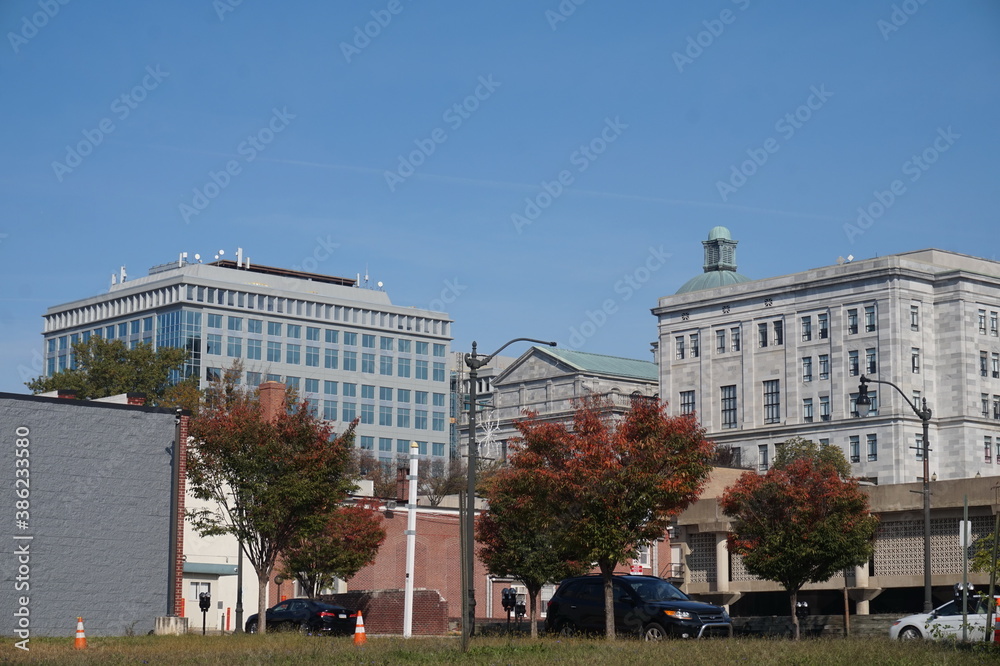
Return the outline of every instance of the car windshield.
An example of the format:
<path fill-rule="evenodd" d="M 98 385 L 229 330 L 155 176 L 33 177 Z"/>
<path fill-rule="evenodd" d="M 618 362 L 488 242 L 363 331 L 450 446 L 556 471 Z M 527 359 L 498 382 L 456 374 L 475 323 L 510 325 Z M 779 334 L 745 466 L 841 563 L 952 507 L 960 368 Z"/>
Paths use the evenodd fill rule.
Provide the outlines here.
<path fill-rule="evenodd" d="M 659 579 L 650 579 L 648 580 L 640 580 L 628 581 L 628 583 L 639 596 L 645 601 L 672 601 L 681 600 L 685 601 L 690 599 L 685 594 L 671 584 Z"/>

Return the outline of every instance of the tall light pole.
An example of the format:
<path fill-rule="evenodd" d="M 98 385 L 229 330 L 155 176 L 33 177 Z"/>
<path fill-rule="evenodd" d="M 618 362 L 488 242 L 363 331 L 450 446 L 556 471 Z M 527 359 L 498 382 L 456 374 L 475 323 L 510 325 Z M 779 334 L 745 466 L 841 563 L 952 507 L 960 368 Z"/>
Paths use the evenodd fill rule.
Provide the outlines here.
<path fill-rule="evenodd" d="M 867 415 L 871 404 L 871 400 L 867 393 L 867 383 L 886 384 L 895 389 L 921 420 L 922 424 L 922 460 L 923 466 L 922 489 L 920 493 L 923 497 L 924 576 L 924 613 L 930 613 L 933 607 L 932 600 L 931 571 L 931 531 L 929 453 L 929 424 L 932 414 L 924 397 L 920 407 L 913 403 L 898 386 L 888 381 L 869 379 L 863 375 L 860 377 L 859 394 L 856 402 L 859 414 L 863 417 Z"/>
<path fill-rule="evenodd" d="M 473 340 L 471 354 L 466 354 L 463 359 L 469 370 L 469 394 L 470 404 L 469 409 L 467 471 L 467 490 L 464 519 L 462 523 L 463 543 L 466 549 L 463 561 L 465 569 L 464 581 L 468 587 L 463 599 L 462 644 L 463 653 L 468 650 L 468 643 L 473 631 L 475 616 L 474 537 L 474 525 L 477 459 L 478 451 L 475 438 L 476 424 L 478 370 L 487 364 L 504 349 L 515 342 L 524 341 L 555 347 L 557 343 L 527 338 L 516 338 L 509 341 L 488 356 L 478 356 L 477 351 L 477 343 Z"/>

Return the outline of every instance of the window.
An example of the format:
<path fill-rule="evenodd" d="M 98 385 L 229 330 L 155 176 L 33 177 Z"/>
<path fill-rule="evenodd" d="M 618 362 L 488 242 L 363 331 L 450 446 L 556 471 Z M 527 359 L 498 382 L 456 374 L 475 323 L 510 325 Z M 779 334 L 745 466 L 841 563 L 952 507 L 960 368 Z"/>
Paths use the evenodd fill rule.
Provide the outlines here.
<path fill-rule="evenodd" d="M 363 352 L 361 358 L 361 373 L 374 374 L 375 372 L 375 357 L 374 353 Z"/>
<path fill-rule="evenodd" d="M 432 377 L 433 381 L 440 382 L 445 382 L 445 363 L 441 362 L 434 362 L 432 369 Z"/>
<path fill-rule="evenodd" d="M 397 453 L 403 453 L 408 454 L 410 446 L 410 440 L 406 439 L 397 439 Z"/>
<path fill-rule="evenodd" d="M 859 353 L 856 349 L 848 352 L 848 368 L 849 376 L 857 376 L 859 373 Z"/>
<path fill-rule="evenodd" d="M 370 436 L 366 436 L 362 435 L 360 438 L 360 448 L 366 450 L 374 450 L 374 437 Z"/>
<path fill-rule="evenodd" d="M 767 380 L 763 382 L 764 406 L 764 423 L 780 423 L 780 380 Z"/>
<path fill-rule="evenodd" d="M 876 374 L 877 370 L 876 355 L 876 351 L 873 347 L 866 350 L 866 367 L 868 375 Z"/>
<path fill-rule="evenodd" d="M 722 428 L 737 428 L 737 385 L 721 386 Z"/>
<path fill-rule="evenodd" d="M 361 398 L 367 399 L 374 400 L 375 396 L 375 386 L 371 385 L 364 385 L 364 383 L 361 387 Z"/>
<path fill-rule="evenodd" d="M 685 338 L 682 336 L 677 336 L 675 339 L 675 358 L 678 360 L 683 360 L 685 357 Z"/>
<path fill-rule="evenodd" d="M 827 354 L 819 355 L 819 379 L 824 380 L 829 379 L 829 357 Z"/>
<path fill-rule="evenodd" d="M 992 436 L 984 436 L 984 462 L 991 463 L 992 445 Z"/>
<path fill-rule="evenodd" d="M 858 333 L 858 314 L 856 309 L 849 309 L 847 313 L 847 326 L 849 334 L 854 334 Z"/>
<path fill-rule="evenodd" d="M 680 392 L 680 406 L 682 415 L 687 415 L 694 414 L 695 410 L 695 391 L 690 390 Z"/>
<path fill-rule="evenodd" d="M 1000 395 L 993 395 L 993 419 L 1000 419 Z"/>
<path fill-rule="evenodd" d="M 356 417 L 357 414 L 355 402 L 348 402 L 346 401 L 342 403 L 342 420 L 346 422 L 353 421 Z"/>
<path fill-rule="evenodd" d="M 435 343 L 433 346 L 433 355 L 437 357 L 445 357 L 445 345 L 441 343 Z"/>
<path fill-rule="evenodd" d="M 281 336 L 282 324 L 279 322 L 268 321 L 267 334 L 270 336 Z"/>
<path fill-rule="evenodd" d="M 812 316 L 805 316 L 801 318 L 801 335 L 802 341 L 810 341 L 812 338 Z"/>
<path fill-rule="evenodd" d="M 393 371 L 393 357 L 381 355 L 380 357 L 379 374 L 387 376 L 391 376 Z"/>
<path fill-rule="evenodd" d="M 783 345 L 783 321 L 778 320 L 773 322 L 773 340 L 775 345 Z"/>
<path fill-rule="evenodd" d="M 434 431 L 443 432 L 444 430 L 444 412 L 432 412 L 432 428 Z"/>
<path fill-rule="evenodd" d="M 257 339 L 247 339 L 247 359 L 260 360 L 262 352 L 261 340 Z"/>
<path fill-rule="evenodd" d="M 919 330 L 919 305 L 910 305 L 910 326 L 911 330 L 915 331 Z"/>
<path fill-rule="evenodd" d="M 208 367 L 206 369 L 206 380 L 211 381 L 220 381 L 222 377 L 222 372 L 220 368 Z"/>
<path fill-rule="evenodd" d="M 268 341 L 267 346 L 267 361 L 272 362 L 281 362 L 281 342 Z"/>
<path fill-rule="evenodd" d="M 982 417 L 987 418 L 989 417 L 989 394 L 981 394 L 981 413 Z"/>
<path fill-rule="evenodd" d="M 768 332 L 766 323 L 759 323 L 758 326 L 758 346 L 761 348 L 767 347 L 768 343 Z"/>
<path fill-rule="evenodd" d="M 305 362 L 306 366 L 314 367 L 318 367 L 319 363 L 319 347 L 307 346 L 306 351 Z"/>
<path fill-rule="evenodd" d="M 831 419 L 830 400 L 829 396 L 820 396 L 820 417 L 821 421 L 828 421 Z"/>
<path fill-rule="evenodd" d="M 334 329 L 325 329 L 325 342 L 328 344 L 337 344 L 339 341 L 339 331 Z"/>
<path fill-rule="evenodd" d="M 428 426 L 428 414 L 427 410 L 415 409 L 414 412 L 414 428 L 417 429 L 426 430 Z"/>
<path fill-rule="evenodd" d="M 357 384 L 345 382 L 343 385 L 343 395 L 347 397 L 357 397 Z"/>
<path fill-rule="evenodd" d="M 397 409 L 397 427 L 404 428 L 410 428 L 410 409 L 401 407 Z"/>
<path fill-rule="evenodd" d="M 416 344 L 416 354 L 421 355 L 428 355 L 429 351 L 429 342 L 417 341 Z"/>
<path fill-rule="evenodd" d="M 234 358 L 240 358 L 242 354 L 242 338 L 239 337 L 227 336 L 227 356 Z"/>
<path fill-rule="evenodd" d="M 918 348 L 911 348 L 911 372 L 914 374 L 920 374 L 920 352 Z"/>
<path fill-rule="evenodd" d="M 291 364 L 300 364 L 301 360 L 301 345 L 289 343 L 286 349 L 286 363 Z"/>
<path fill-rule="evenodd" d="M 875 306 L 871 305 L 872 306 L 865 306 L 864 310 L 865 322 L 865 328 L 866 332 L 872 332 L 876 330 Z"/>
<path fill-rule="evenodd" d="M 986 311 L 982 309 L 978 310 L 978 326 L 980 334 L 986 334 Z"/>
<path fill-rule="evenodd" d="M 247 324 L 247 329 L 248 333 L 253 333 L 258 334 L 262 333 L 262 320 L 256 319 L 248 319 Z"/>
<path fill-rule="evenodd" d="M 397 358 L 397 376 L 402 377 L 409 378 L 411 374 L 411 364 L 410 359 L 406 358 Z"/>
<path fill-rule="evenodd" d="M 379 440 L 379 452 L 391 452 L 392 448 L 392 438 L 380 437 Z"/>
<path fill-rule="evenodd" d="M 328 369 L 337 369 L 339 364 L 339 353 L 337 349 L 326 348 L 324 351 L 324 367 Z M 349 352 L 345 352 L 345 360 L 346 358 L 346 354 Z M 346 369 L 346 362 L 345 365 L 345 370 Z"/>
<path fill-rule="evenodd" d="M 991 355 L 991 373 L 993 378 L 1000 378 L 1000 353 L 994 351 Z"/>
<path fill-rule="evenodd" d="M 306 339 L 309 341 L 319 341 L 319 337 L 320 329 L 317 327 L 306 327 Z"/>
<path fill-rule="evenodd" d="M 362 334 L 362 347 L 369 348 L 375 348 L 375 340 L 376 336 L 372 334 Z"/>
<path fill-rule="evenodd" d="M 207 316 L 207 328 L 222 328 L 222 314 L 213 314 L 209 313 Z"/>
<path fill-rule="evenodd" d="M 190 595 L 190 600 L 194 601 L 198 601 L 201 593 L 211 594 L 211 582 L 191 582 L 189 587 L 191 596 Z"/>
<path fill-rule="evenodd" d="M 998 336 L 998 313 L 995 311 L 991 311 L 989 317 L 990 335 L 995 337 Z"/>
<path fill-rule="evenodd" d="M 878 456 L 877 447 L 877 434 L 866 434 L 867 461 L 872 462 L 877 461 Z"/>
<path fill-rule="evenodd" d="M 808 423 L 813 422 L 813 398 L 804 398 L 803 401 L 803 421 Z"/>
<path fill-rule="evenodd" d="M 829 328 L 828 313 L 822 313 L 817 316 L 819 332 L 819 339 L 827 339 L 829 334 Z"/>
<path fill-rule="evenodd" d="M 726 331 L 724 329 L 715 331 L 716 339 L 716 354 L 722 354 L 726 352 L 727 345 L 726 342 Z"/>
<path fill-rule="evenodd" d="M 424 360 L 417 359 L 415 362 L 415 379 L 428 379 L 428 361 Z"/>
<path fill-rule="evenodd" d="M 295 389 L 296 391 L 299 389 L 300 381 L 299 377 L 290 376 L 286 376 L 285 381 L 286 385 L 291 388 Z"/>
<path fill-rule="evenodd" d="M 437 407 L 445 407 L 445 393 L 432 393 L 432 404 Z"/>
<path fill-rule="evenodd" d="M 338 395 L 338 381 L 324 380 L 324 394 L 331 395 Z"/>
<path fill-rule="evenodd" d="M 246 376 L 248 386 L 252 387 L 256 387 L 260 385 L 261 381 L 261 373 L 249 371 Z"/>
<path fill-rule="evenodd" d="M 690 335 L 690 351 L 692 358 L 696 358 L 700 355 L 699 334 L 695 333 Z"/>
<path fill-rule="evenodd" d="M 802 357 L 802 375 L 803 381 L 808 382 L 812 380 L 812 357 Z"/>
<path fill-rule="evenodd" d="M 399 352 L 404 353 L 411 353 L 411 341 L 406 339 L 399 339 L 397 342 L 397 347 Z"/>
<path fill-rule="evenodd" d="M 411 391 L 408 389 L 397 389 L 397 401 L 403 403 L 409 403 L 411 400 Z"/>
<path fill-rule="evenodd" d="M 769 445 L 765 444 L 758 445 L 758 467 L 759 471 L 767 471 L 769 468 Z"/>
<path fill-rule="evenodd" d="M 357 346 L 357 333 L 353 332 L 346 332 L 345 330 L 343 337 L 343 344 L 349 346 Z"/>
<path fill-rule="evenodd" d="M 361 424 L 374 424 L 374 405 L 362 403 L 361 408 Z"/>
<path fill-rule="evenodd" d="M 288 338 L 299 339 L 301 338 L 301 332 L 302 326 L 295 324 L 287 324 L 286 329 L 286 333 Z"/>
<path fill-rule="evenodd" d="M 860 437 L 856 435 L 851 435 L 849 438 L 850 462 L 853 463 L 860 463 Z"/>
<path fill-rule="evenodd" d="M 427 405 L 429 393 L 426 391 L 415 391 L 414 396 L 414 400 L 415 404 Z"/>
<path fill-rule="evenodd" d="M 734 327 L 730 329 L 731 345 L 731 351 L 735 352 L 739 352 L 741 349 L 741 342 L 740 327 Z"/>
<path fill-rule="evenodd" d="M 432 452 L 434 456 L 441 457 L 445 455 L 445 444 L 436 442 L 432 444 L 433 450 Z"/>
<path fill-rule="evenodd" d="M 988 376 L 988 353 L 985 351 L 980 351 L 980 374 L 983 378 Z"/>
<path fill-rule="evenodd" d="M 238 317 L 228 316 L 227 320 L 228 330 L 233 331 L 242 331 L 242 327 L 243 317 Z"/>
<path fill-rule="evenodd" d="M 221 334 L 207 334 L 206 347 L 206 354 L 221 355 L 222 353 L 222 338 Z"/>
<path fill-rule="evenodd" d="M 392 351 L 394 339 L 392 337 L 380 336 L 380 349 L 384 351 Z"/>

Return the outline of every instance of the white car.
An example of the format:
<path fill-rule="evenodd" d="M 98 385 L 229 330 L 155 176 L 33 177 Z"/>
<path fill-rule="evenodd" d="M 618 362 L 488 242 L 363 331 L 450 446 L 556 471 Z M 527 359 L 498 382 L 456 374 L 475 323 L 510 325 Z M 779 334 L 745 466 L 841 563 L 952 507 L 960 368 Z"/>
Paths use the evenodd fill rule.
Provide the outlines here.
<path fill-rule="evenodd" d="M 907 616 L 893 622 L 889 632 L 890 638 L 903 640 L 920 639 L 962 639 L 963 629 L 963 618 L 960 601 L 951 601 L 927 613 L 921 613 Z M 971 641 L 984 641 L 986 634 L 986 599 L 973 595 L 969 600 L 969 611 L 967 617 L 966 638 Z"/>

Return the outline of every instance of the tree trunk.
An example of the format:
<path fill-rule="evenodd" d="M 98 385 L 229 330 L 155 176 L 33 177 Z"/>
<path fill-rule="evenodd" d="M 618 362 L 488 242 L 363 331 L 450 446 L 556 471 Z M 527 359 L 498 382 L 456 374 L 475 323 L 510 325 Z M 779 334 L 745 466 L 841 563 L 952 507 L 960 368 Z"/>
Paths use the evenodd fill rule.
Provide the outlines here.
<path fill-rule="evenodd" d="M 258 633 L 262 635 L 266 633 L 267 586 L 270 579 L 270 571 L 261 572 L 257 570 L 258 580 Z"/>
<path fill-rule="evenodd" d="M 537 602 L 538 590 L 533 590 L 528 587 L 529 603 L 529 612 L 530 634 L 530 638 L 538 638 L 537 617 Z"/>
<path fill-rule="evenodd" d="M 797 590 L 792 590 L 790 594 L 790 602 L 791 616 L 793 631 L 793 640 L 800 640 L 800 627 L 797 612 Z"/>
<path fill-rule="evenodd" d="M 599 563 L 604 583 L 605 624 L 606 640 L 616 640 L 613 593 L 613 583 L 614 563 L 603 561 Z"/>

